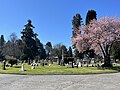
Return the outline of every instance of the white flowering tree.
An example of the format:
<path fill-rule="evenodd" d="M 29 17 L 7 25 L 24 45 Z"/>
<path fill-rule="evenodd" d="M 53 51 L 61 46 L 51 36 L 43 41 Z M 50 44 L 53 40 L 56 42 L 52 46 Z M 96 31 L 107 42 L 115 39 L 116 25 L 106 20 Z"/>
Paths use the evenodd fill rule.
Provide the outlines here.
<path fill-rule="evenodd" d="M 80 26 L 76 33 L 76 36 L 73 36 L 72 39 L 72 44 L 75 45 L 79 52 L 82 52 L 88 49 L 88 48 L 93 49 L 94 49 L 96 54 L 102 55 L 104 59 L 104 63 L 103 66 L 108 67 L 110 67 L 111 66 L 110 61 L 111 48 L 114 42 L 119 41 L 120 41 L 120 18 L 110 17 L 103 17 L 97 20 L 92 20 L 89 25 L 85 26 Z"/>

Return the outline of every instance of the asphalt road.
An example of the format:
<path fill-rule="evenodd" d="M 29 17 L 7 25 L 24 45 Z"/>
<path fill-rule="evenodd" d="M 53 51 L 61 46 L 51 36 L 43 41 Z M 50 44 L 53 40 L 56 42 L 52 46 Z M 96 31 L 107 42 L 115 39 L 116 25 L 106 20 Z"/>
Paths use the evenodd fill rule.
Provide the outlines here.
<path fill-rule="evenodd" d="M 120 90 L 120 73 L 114 73 L 110 74 L 102 74 L 86 75 L 14 75 L 0 74 L 0 90 Z"/>

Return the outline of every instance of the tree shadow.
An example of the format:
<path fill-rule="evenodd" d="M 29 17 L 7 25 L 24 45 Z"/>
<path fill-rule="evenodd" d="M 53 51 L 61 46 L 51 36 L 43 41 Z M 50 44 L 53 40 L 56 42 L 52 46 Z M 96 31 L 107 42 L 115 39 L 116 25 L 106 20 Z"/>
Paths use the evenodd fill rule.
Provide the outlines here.
<path fill-rule="evenodd" d="M 21 68 L 21 66 L 14 66 L 14 68 Z"/>
<path fill-rule="evenodd" d="M 119 72 L 120 72 L 120 66 L 115 66 L 110 69 L 115 70 Z"/>

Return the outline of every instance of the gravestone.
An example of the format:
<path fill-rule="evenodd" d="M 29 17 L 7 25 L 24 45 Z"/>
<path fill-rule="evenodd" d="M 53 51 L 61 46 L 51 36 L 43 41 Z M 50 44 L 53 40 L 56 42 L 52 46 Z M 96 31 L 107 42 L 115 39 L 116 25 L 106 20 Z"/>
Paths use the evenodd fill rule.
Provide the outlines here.
<path fill-rule="evenodd" d="M 31 64 L 31 69 L 35 69 L 35 64 Z"/>
<path fill-rule="evenodd" d="M 51 66 L 50 62 L 49 65 L 50 66 Z"/>
<path fill-rule="evenodd" d="M 31 69 L 35 69 L 35 66 L 32 66 Z"/>
<path fill-rule="evenodd" d="M 76 63 L 72 66 L 78 68 L 78 64 Z"/>
<path fill-rule="evenodd" d="M 2 70 L 5 70 L 5 63 L 6 65 L 5 59 L 2 64 Z"/>
<path fill-rule="evenodd" d="M 45 59 L 44 61 L 44 65 L 48 65 L 48 60 Z"/>
<path fill-rule="evenodd" d="M 79 61 L 78 66 L 78 67 L 82 67 L 80 66 L 82 65 Z"/>
<path fill-rule="evenodd" d="M 53 59 L 51 58 L 49 59 L 51 64 L 53 64 Z"/>
<path fill-rule="evenodd" d="M 52 61 L 48 60 L 48 66 L 51 66 L 51 62 Z"/>
<path fill-rule="evenodd" d="M 38 66 L 38 63 L 35 65 Z"/>
<path fill-rule="evenodd" d="M 74 68 L 73 63 L 72 61 L 69 61 L 68 66 L 68 68 Z"/>
<path fill-rule="evenodd" d="M 60 63 L 61 66 L 65 66 L 64 61 L 64 50 L 62 48 L 62 59 Z"/>
<path fill-rule="evenodd" d="M 28 65 L 30 65 L 31 61 L 30 57 L 29 59 L 28 57 Z"/>
<path fill-rule="evenodd" d="M 21 71 L 25 71 L 24 68 L 24 64 L 22 64 L 21 69 Z"/>
<path fill-rule="evenodd" d="M 57 62 L 57 64 L 60 65 L 60 59 L 58 57 Z"/>
<path fill-rule="evenodd" d="M 44 60 L 42 58 L 41 62 L 41 66 L 44 66 Z"/>
<path fill-rule="evenodd" d="M 82 67 L 83 65 L 83 60 L 81 58 L 79 66 Z"/>
<path fill-rule="evenodd" d="M 65 60 L 61 60 L 60 64 L 61 66 L 65 66 L 64 61 Z"/>

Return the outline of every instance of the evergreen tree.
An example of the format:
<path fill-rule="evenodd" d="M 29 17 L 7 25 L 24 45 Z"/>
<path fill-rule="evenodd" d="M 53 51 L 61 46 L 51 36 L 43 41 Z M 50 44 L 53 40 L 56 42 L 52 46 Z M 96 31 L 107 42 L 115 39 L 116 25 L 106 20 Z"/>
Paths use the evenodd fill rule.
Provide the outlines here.
<path fill-rule="evenodd" d="M 120 41 L 117 41 L 113 43 L 112 47 L 111 51 L 112 49 L 112 53 L 111 53 L 114 59 L 117 60 L 115 59 L 120 59 Z"/>
<path fill-rule="evenodd" d="M 3 49 L 3 47 L 5 43 L 4 37 L 5 36 L 1 35 L 0 40 L 0 49 Z"/>
<path fill-rule="evenodd" d="M 75 56 L 75 58 L 83 59 L 83 53 L 78 53 L 80 52 L 76 49 L 74 50 Z"/>
<path fill-rule="evenodd" d="M 35 39 L 37 35 L 37 33 L 36 35 L 33 31 L 34 26 L 31 24 L 33 22 L 30 20 L 28 20 L 28 22 L 25 26 L 25 27 L 21 33 L 23 35 L 21 37 L 23 41 L 24 45 L 23 52 L 26 58 L 34 59 L 38 52 L 38 50 Z"/>
<path fill-rule="evenodd" d="M 79 13 L 74 16 L 73 17 L 72 23 L 73 29 L 72 35 L 73 37 L 76 36 L 76 31 L 78 31 L 80 25 L 81 27 L 82 23 L 82 19 L 80 14 Z"/>
<path fill-rule="evenodd" d="M 43 46 L 43 45 L 38 38 L 36 38 L 36 42 L 38 49 L 38 53 L 37 53 L 39 57 L 39 59 L 46 59 L 46 52 Z"/>
<path fill-rule="evenodd" d="M 77 27 L 81 26 L 82 20 L 81 15 L 79 13 L 74 16 L 73 17 L 72 24 L 74 29 L 75 28 L 79 28 Z"/>
<path fill-rule="evenodd" d="M 47 57 L 49 57 L 51 52 L 52 52 L 52 46 L 51 42 L 47 42 L 45 46 L 46 50 Z"/>
<path fill-rule="evenodd" d="M 68 55 L 69 57 L 73 57 L 72 50 L 71 46 L 70 48 L 69 46 Z"/>
<path fill-rule="evenodd" d="M 74 37 L 78 34 L 75 34 L 78 32 L 79 28 L 82 24 L 82 19 L 80 14 L 75 14 L 77 15 L 73 16 L 72 25 L 73 26 L 72 37 Z M 73 45 L 74 50 L 75 49 L 74 53 L 75 51 L 75 57 L 80 57 L 82 56 L 81 55 L 77 50 L 75 46 Z M 80 31 L 80 33 L 81 33 L 81 32 Z M 79 56 L 79 55 L 80 55 L 80 56 Z"/>
<path fill-rule="evenodd" d="M 62 55 L 62 51 L 63 49 L 64 57 L 68 57 L 68 51 L 65 45 L 62 45 L 61 48 L 60 52 L 61 50 L 61 57 Z"/>
<path fill-rule="evenodd" d="M 4 37 L 5 36 L 1 35 L 0 40 L 0 61 L 6 60 L 5 59 L 5 57 L 3 53 L 4 46 L 5 42 Z"/>
<path fill-rule="evenodd" d="M 1 50 L 0 51 L 0 61 L 1 61 L 5 60 L 5 56 L 3 54 Z"/>
<path fill-rule="evenodd" d="M 96 11 L 92 10 L 88 10 L 86 17 L 86 25 L 88 25 L 89 24 L 91 20 L 96 19 L 97 19 L 97 16 Z"/>

